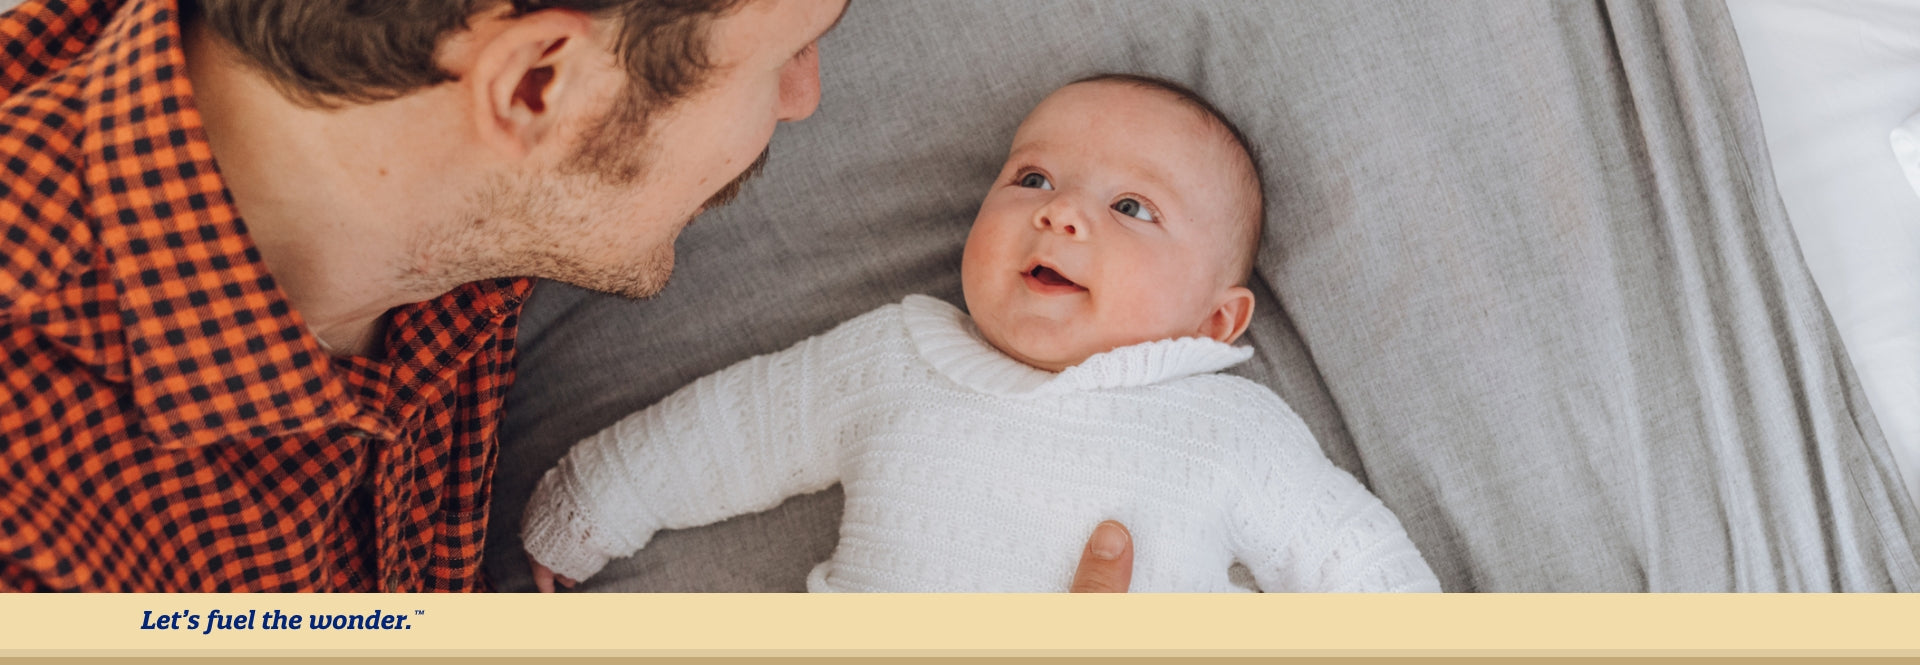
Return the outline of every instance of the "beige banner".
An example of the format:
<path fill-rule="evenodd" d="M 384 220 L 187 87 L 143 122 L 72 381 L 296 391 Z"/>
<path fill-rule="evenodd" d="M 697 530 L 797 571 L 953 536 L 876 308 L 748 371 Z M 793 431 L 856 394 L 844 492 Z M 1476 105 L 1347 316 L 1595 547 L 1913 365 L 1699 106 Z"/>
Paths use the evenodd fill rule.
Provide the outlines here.
<path fill-rule="evenodd" d="M 1494 655 L 1791 655 L 1920 656 L 1920 597 L 1909 595 L 1283 595 L 467 595 L 155 595 L 11 595 L 0 599 L 0 655 L 113 654 L 193 655 L 279 652 L 444 655 L 568 652 L 578 655 L 1086 655 L 1132 654 L 1455 656 Z"/>

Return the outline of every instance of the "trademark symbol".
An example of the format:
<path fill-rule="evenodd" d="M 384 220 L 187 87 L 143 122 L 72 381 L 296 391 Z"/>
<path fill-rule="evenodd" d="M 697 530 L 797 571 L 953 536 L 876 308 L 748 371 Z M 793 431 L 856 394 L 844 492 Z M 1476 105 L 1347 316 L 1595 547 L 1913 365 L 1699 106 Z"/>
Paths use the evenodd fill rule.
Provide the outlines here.
<path fill-rule="evenodd" d="M 414 609 L 413 614 L 417 616 L 422 615 L 426 613 L 424 609 Z"/>

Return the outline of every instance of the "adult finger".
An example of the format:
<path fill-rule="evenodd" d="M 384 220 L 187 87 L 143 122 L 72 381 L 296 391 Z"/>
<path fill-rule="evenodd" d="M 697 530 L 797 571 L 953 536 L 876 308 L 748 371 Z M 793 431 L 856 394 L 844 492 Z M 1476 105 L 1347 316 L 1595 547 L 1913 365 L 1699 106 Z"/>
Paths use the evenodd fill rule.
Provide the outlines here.
<path fill-rule="evenodd" d="M 1129 588 L 1134 558 L 1130 533 L 1120 522 L 1109 520 L 1098 525 L 1089 539 L 1069 591 L 1079 593 L 1126 592 Z"/>
<path fill-rule="evenodd" d="M 532 575 L 537 591 L 544 593 L 552 593 L 555 591 L 554 586 L 554 581 L 555 575 L 549 568 L 537 562 L 531 562 Z"/>

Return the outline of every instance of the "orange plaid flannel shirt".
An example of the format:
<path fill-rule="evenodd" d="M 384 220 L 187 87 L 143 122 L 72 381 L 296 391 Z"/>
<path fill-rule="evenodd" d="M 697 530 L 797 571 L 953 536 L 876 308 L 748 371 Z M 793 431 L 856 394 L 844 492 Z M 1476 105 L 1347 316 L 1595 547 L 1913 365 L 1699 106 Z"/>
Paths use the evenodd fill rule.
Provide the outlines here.
<path fill-rule="evenodd" d="M 473 590 L 484 586 L 481 564 L 500 407 L 512 377 L 514 325 L 530 279 L 477 283 L 389 313 L 384 358 L 331 358 L 318 344 L 259 259 L 213 161 L 184 71 L 175 0 L 29 0 L 0 19 L 0 322 L 0 589 L 140 591 Z"/>

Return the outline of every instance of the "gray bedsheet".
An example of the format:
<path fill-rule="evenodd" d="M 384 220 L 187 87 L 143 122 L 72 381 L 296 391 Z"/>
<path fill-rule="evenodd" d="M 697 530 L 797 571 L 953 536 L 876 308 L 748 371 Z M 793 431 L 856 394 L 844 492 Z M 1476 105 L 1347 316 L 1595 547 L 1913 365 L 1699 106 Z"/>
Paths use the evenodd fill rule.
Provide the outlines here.
<path fill-rule="evenodd" d="M 517 536 L 521 506 L 535 481 L 572 443 L 699 376 L 750 355 L 775 350 L 910 292 L 959 301 L 958 259 L 969 223 L 1024 112 L 1055 86 L 1096 71 L 1142 71 L 1189 82 L 1239 121 L 1265 153 L 1270 209 L 1257 274 L 1256 359 L 1234 371 L 1272 386 L 1305 418 L 1332 459 L 1361 478 L 1399 515 L 1449 591 L 1913 590 L 1920 586 L 1920 517 L 1901 499 L 1889 454 L 1796 248 L 1772 181 L 1747 76 L 1724 7 L 1716 2 L 1006 2 L 860 2 L 823 44 L 825 99 L 816 118 L 781 130 L 767 174 L 735 205 L 699 221 L 680 240 L 680 271 L 659 298 L 631 303 L 551 283 L 539 286 L 524 315 L 519 379 L 510 395 L 497 476 L 487 566 L 501 590 L 530 587 Z M 663 534 L 636 557 L 615 562 L 585 588 L 605 590 L 802 590 L 806 571 L 832 551 L 840 503 L 838 488 L 714 526 Z"/>

